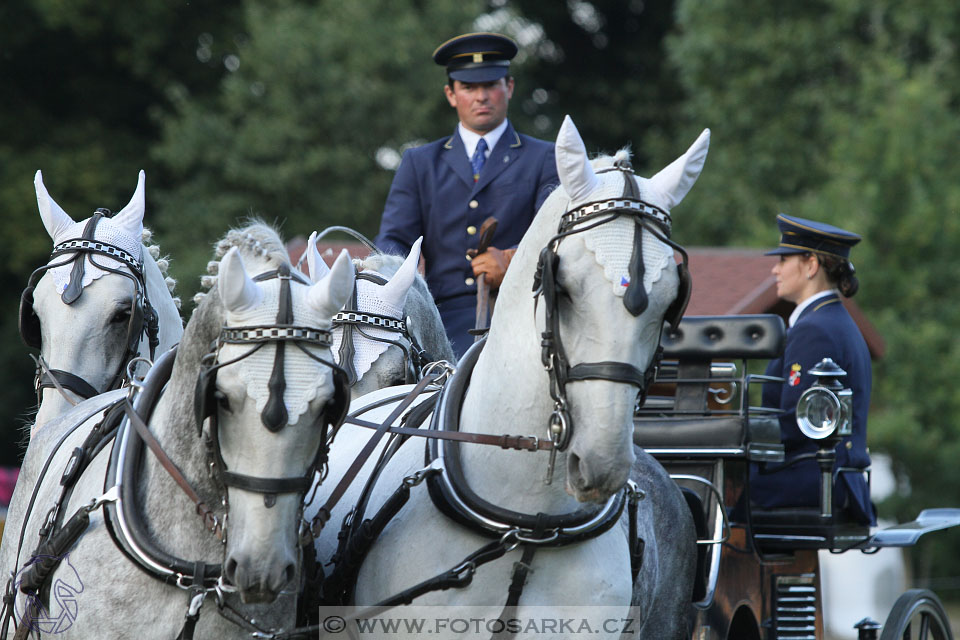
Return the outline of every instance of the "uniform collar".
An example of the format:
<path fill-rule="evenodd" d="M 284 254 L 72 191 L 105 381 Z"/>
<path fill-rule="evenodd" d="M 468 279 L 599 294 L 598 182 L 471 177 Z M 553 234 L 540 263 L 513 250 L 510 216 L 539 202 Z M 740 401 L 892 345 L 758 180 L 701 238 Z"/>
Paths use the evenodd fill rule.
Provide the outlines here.
<path fill-rule="evenodd" d="M 822 299 L 832 295 L 837 295 L 838 291 L 835 289 L 827 289 L 829 290 L 822 291 L 809 297 L 797 305 L 796 307 L 789 317 L 788 322 L 788 327 L 793 327 L 805 310 L 809 308 L 812 304 Z"/>
<path fill-rule="evenodd" d="M 487 144 L 487 150 L 486 155 L 489 156 L 508 127 L 508 119 L 505 118 L 503 122 L 494 129 L 482 136 L 464 127 L 462 123 L 458 123 L 457 129 L 463 143 L 468 159 L 472 158 L 481 137 L 484 138 Z"/>

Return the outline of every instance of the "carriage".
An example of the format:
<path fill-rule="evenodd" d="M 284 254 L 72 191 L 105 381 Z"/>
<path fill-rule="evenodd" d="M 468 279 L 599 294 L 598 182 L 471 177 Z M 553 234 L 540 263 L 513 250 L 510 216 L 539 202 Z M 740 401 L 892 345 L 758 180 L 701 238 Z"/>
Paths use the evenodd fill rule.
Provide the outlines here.
<path fill-rule="evenodd" d="M 750 405 L 750 390 L 764 384 L 781 384 L 782 379 L 749 373 L 749 360 L 777 358 L 786 339 L 783 320 L 775 315 L 685 317 L 677 329 L 663 331 L 664 360 L 655 386 L 636 416 L 635 443 L 653 454 L 680 486 L 694 516 L 698 537 L 698 561 L 694 592 L 695 610 L 693 639 L 795 639 L 820 640 L 825 637 L 818 551 L 870 553 L 881 548 L 913 546 L 925 533 L 960 524 L 960 509 L 927 509 L 914 521 L 877 531 L 846 520 L 831 508 L 830 481 L 824 481 L 820 507 L 764 509 L 749 506 L 748 463 L 781 462 L 784 456 L 776 413 Z M 882 640 L 917 638 L 952 639 L 950 623 L 937 596 L 929 590 L 913 589 L 900 596 L 882 627 Z M 882 625 L 865 617 L 857 626 L 860 639 L 877 638 Z M 821 439 L 826 466 L 837 440 Z"/>

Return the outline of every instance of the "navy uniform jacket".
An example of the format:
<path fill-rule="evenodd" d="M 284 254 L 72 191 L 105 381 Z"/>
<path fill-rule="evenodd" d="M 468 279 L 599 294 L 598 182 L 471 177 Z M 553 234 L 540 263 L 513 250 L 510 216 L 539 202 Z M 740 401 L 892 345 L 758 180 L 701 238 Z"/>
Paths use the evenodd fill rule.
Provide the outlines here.
<path fill-rule="evenodd" d="M 375 241 L 380 251 L 405 255 L 417 237 L 423 235 L 422 254 L 425 258 L 427 283 L 438 305 L 448 334 L 459 356 L 474 340 L 466 331 L 474 326 L 477 289 L 470 262 L 466 258 L 467 249 L 476 248 L 479 228 L 487 217 L 494 216 L 499 222 L 491 245 L 503 250 L 517 245 L 546 197 L 558 185 L 553 144 L 517 133 L 509 123 L 487 159 L 476 184 L 462 140 L 457 134 L 406 151 L 394 179 L 385 205 L 379 233 Z"/>
<path fill-rule="evenodd" d="M 870 354 L 863 337 L 837 295 L 833 293 L 812 303 L 788 331 L 784 355 L 770 362 L 766 374 L 784 377 L 783 385 L 769 383 L 764 385 L 762 401 L 764 406 L 778 408 L 785 412 L 780 418 L 781 437 L 785 447 L 787 462 L 802 453 L 817 452 L 817 444 L 803 435 L 797 425 L 795 411 L 800 394 L 812 385 L 815 379 L 807 372 L 825 357 L 831 357 L 847 374 L 842 383 L 853 390 L 853 434 L 844 438 L 837 448 L 837 467 L 867 468 L 870 463 L 866 442 L 866 431 L 872 379 Z M 796 506 L 819 506 L 819 467 L 814 459 L 803 461 L 779 471 L 780 464 L 751 465 L 751 501 L 763 507 Z M 862 472 L 835 473 L 834 504 L 862 523 L 875 524 L 875 513 Z"/>

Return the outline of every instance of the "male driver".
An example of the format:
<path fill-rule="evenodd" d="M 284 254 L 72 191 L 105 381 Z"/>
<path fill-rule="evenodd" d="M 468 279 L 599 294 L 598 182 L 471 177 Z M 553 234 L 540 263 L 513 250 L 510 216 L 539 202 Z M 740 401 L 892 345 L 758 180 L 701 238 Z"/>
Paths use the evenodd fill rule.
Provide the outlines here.
<path fill-rule="evenodd" d="M 509 62 L 517 53 L 517 43 L 505 36 L 491 33 L 470 33 L 446 41 L 432 54 L 435 62 L 446 67 L 448 82 L 443 88 L 450 106 L 456 110 L 460 122 L 452 135 L 405 152 L 388 195 L 376 244 L 384 252 L 405 254 L 417 237 L 423 235 L 422 253 L 426 266 L 426 279 L 440 311 L 446 330 L 458 357 L 472 344 L 477 290 L 476 279 L 482 272 L 492 291 L 499 287 L 514 250 L 546 196 L 558 183 L 553 144 L 517 133 L 507 119 L 507 108 L 514 89 L 514 80 L 509 75 Z M 499 221 L 489 250 L 471 259 L 467 250 L 476 249 L 480 225 L 491 215 Z"/>

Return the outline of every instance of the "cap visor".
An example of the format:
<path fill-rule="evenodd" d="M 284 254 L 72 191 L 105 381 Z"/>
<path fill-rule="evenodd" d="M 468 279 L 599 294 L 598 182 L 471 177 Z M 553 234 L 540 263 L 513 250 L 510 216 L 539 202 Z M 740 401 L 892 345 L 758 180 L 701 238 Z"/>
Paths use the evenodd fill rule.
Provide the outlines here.
<path fill-rule="evenodd" d="M 762 255 L 768 256 L 775 255 L 788 255 L 806 253 L 813 250 L 807 249 L 800 249 L 788 247 L 779 247 L 777 248 L 766 252 Z"/>

